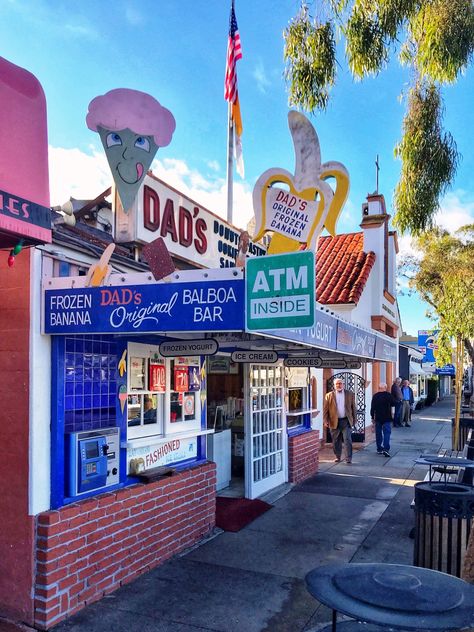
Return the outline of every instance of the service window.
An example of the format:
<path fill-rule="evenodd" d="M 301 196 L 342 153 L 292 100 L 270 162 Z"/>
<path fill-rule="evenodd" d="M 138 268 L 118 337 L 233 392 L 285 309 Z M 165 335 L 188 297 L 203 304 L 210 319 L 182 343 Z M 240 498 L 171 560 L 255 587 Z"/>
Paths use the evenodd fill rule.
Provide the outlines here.
<path fill-rule="evenodd" d="M 194 428 L 199 429 L 201 425 L 200 378 L 199 373 L 199 359 L 194 357 L 173 358 L 170 363 L 170 405 L 166 433 L 181 432 Z"/>
<path fill-rule="evenodd" d="M 287 392 L 286 396 L 287 424 L 288 428 L 293 428 L 306 425 L 310 417 L 311 409 L 310 382 L 310 372 L 308 368 L 286 368 L 286 372 Z"/>
<path fill-rule="evenodd" d="M 128 438 L 136 438 L 163 434 L 164 421 L 166 382 L 166 360 L 158 354 L 158 346 L 135 343 L 128 343 L 127 414 Z"/>

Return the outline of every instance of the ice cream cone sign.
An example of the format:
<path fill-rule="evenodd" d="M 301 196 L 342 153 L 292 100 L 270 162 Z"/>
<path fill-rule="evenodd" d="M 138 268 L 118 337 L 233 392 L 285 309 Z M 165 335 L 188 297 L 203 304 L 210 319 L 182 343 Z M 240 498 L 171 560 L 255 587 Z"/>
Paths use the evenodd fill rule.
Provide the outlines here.
<path fill-rule="evenodd" d="M 337 221 L 349 193 L 349 173 L 340 162 L 331 161 L 322 164 L 319 140 L 314 127 L 304 115 L 295 111 L 289 111 L 288 122 L 293 141 L 295 154 L 295 173 L 292 174 L 284 169 L 272 168 L 264 172 L 256 182 L 253 192 L 253 202 L 256 224 L 253 240 L 258 242 L 268 231 L 273 233 L 267 254 L 275 254 L 305 249 L 316 250 L 318 238 L 324 227 L 334 235 Z M 328 182 L 329 178 L 335 180 L 335 191 Z"/>
<path fill-rule="evenodd" d="M 88 128 L 99 133 L 125 214 L 132 206 L 139 188 L 154 158 L 159 147 L 167 146 L 170 142 L 175 128 L 175 120 L 171 112 L 165 108 L 151 95 L 138 91 L 119 87 L 95 98 L 90 102 L 86 122 Z"/>
<path fill-rule="evenodd" d="M 127 390 L 126 385 L 122 384 L 119 389 L 118 397 L 120 402 L 121 412 L 123 414 L 124 409 L 126 401 L 127 401 Z"/>

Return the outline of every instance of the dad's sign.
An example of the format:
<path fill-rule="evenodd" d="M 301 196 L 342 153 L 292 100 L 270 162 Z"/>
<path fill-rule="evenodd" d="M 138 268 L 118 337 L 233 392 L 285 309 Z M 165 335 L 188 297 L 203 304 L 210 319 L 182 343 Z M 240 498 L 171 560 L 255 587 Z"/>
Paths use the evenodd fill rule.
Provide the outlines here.
<path fill-rule="evenodd" d="M 244 282 L 240 279 L 184 283 L 160 283 L 147 285 L 98 287 L 86 288 L 45 290 L 43 333 L 48 334 L 96 333 L 125 333 L 193 331 L 199 332 L 220 331 L 238 331 L 243 329 L 244 319 L 241 307 L 244 299 Z"/>
<path fill-rule="evenodd" d="M 295 253 L 248 259 L 246 263 L 246 331 L 253 331 L 285 329 L 292 327 L 313 327 L 315 317 L 315 264 L 314 253 L 310 251 L 304 251 Z"/>

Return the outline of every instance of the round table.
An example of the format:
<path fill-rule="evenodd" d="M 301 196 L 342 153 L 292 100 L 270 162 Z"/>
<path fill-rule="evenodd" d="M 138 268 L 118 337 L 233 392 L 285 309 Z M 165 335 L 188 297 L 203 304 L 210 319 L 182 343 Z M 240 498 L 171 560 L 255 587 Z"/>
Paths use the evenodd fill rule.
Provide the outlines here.
<path fill-rule="evenodd" d="M 461 628 L 474 626 L 474 586 L 456 577 L 433 570 L 405 565 L 376 563 L 364 564 L 356 564 L 347 563 L 323 566 L 313 570 L 306 577 L 307 588 L 311 595 L 325 605 L 333 609 L 332 630 L 337 631 L 337 611 L 363 622 L 380 625 L 386 629 L 439 631 L 456 630 Z"/>
<path fill-rule="evenodd" d="M 468 468 L 466 469 L 474 468 L 474 461 L 463 457 L 442 456 L 436 455 L 423 455 L 415 460 L 415 464 L 429 465 L 429 480 L 432 481 L 433 477 L 433 468 L 441 473 L 444 477 L 444 482 L 446 485 L 450 474 L 461 468 Z"/>

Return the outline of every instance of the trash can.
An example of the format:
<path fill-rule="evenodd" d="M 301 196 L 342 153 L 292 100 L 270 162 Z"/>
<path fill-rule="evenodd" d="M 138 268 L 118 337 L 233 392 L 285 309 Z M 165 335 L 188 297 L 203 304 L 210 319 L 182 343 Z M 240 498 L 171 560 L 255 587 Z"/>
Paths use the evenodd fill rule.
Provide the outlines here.
<path fill-rule="evenodd" d="M 444 572 L 460 578 L 474 515 L 474 489 L 466 485 L 455 483 L 440 483 L 420 482 L 415 484 L 415 528 L 414 551 L 414 565 Z"/>
<path fill-rule="evenodd" d="M 468 434 L 470 429 L 474 429 L 474 417 L 470 416 L 461 416 L 459 422 L 459 428 L 458 441 L 455 446 L 455 418 L 452 418 L 452 449 L 455 450 L 462 451 L 467 441 Z"/>

